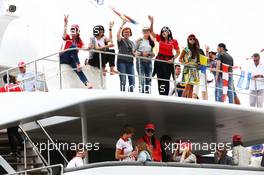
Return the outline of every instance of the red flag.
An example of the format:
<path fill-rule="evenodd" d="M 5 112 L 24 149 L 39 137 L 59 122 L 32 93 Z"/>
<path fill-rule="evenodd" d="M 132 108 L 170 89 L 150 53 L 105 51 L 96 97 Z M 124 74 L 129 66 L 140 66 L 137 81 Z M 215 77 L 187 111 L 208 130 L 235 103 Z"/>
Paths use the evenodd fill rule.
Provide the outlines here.
<path fill-rule="evenodd" d="M 228 73 L 229 65 L 222 63 L 222 68 L 223 74 L 222 72 L 223 82 L 223 95 L 222 97 L 224 103 L 225 100 L 227 95 L 228 89 L 228 85 L 229 75 Z"/>

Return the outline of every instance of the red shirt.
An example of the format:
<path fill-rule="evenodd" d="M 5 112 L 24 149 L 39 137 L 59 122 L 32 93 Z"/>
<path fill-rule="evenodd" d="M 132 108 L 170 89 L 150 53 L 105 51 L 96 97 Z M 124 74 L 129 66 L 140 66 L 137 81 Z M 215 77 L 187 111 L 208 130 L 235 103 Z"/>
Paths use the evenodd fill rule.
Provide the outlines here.
<path fill-rule="evenodd" d="M 161 162 L 162 160 L 162 152 L 160 142 L 159 140 L 155 138 L 156 149 L 155 147 L 154 149 L 154 147 L 151 143 L 151 141 L 149 137 L 148 136 L 144 136 L 138 140 L 138 142 L 142 142 L 142 141 L 146 143 L 148 146 L 152 146 L 153 147 L 152 152 L 152 156 L 153 160 L 157 162 Z"/>
<path fill-rule="evenodd" d="M 70 47 L 73 43 L 73 41 L 71 37 L 69 37 L 71 36 L 67 34 L 65 38 L 64 39 L 65 43 L 64 50 L 71 48 Z M 74 43 L 76 44 L 78 48 L 82 48 L 84 45 L 81 39 L 81 37 L 78 43 Z"/>
<path fill-rule="evenodd" d="M 24 90 L 17 84 L 8 84 L 10 85 L 5 85 L 5 86 L 0 88 L 0 92 L 21 92 Z"/>
<path fill-rule="evenodd" d="M 158 43 L 159 41 L 159 53 L 164 55 L 167 56 L 173 56 L 173 51 L 174 49 L 177 50 L 179 49 L 179 46 L 177 40 L 173 39 L 169 41 L 161 41 L 161 39 L 160 35 L 156 34 L 156 39 Z"/>

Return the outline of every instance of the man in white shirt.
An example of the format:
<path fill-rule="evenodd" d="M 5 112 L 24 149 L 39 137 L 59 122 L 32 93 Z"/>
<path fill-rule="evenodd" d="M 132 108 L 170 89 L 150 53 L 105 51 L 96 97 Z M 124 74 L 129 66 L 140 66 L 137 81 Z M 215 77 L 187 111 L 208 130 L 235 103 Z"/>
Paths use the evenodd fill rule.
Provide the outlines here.
<path fill-rule="evenodd" d="M 76 153 L 76 156 L 68 162 L 68 164 L 66 168 L 72 168 L 79 167 L 84 165 L 84 163 L 83 159 L 86 157 L 87 153 L 84 149 L 78 149 Z"/>
<path fill-rule="evenodd" d="M 24 61 L 20 61 L 18 64 L 19 72 L 20 72 L 17 77 L 17 82 L 22 84 L 22 86 L 24 90 L 25 91 L 30 92 L 35 91 L 35 75 L 31 72 L 26 70 L 26 65 Z"/>
<path fill-rule="evenodd" d="M 254 63 L 251 67 L 252 78 L 250 82 L 250 106 L 254 107 L 261 108 L 263 107 L 264 91 L 264 66 L 261 62 L 260 64 L 260 56 L 258 53 L 254 53 L 256 54 L 253 54 L 252 58 L 254 62 Z"/>
<path fill-rule="evenodd" d="M 175 65 L 175 74 L 176 84 L 176 88 L 177 88 L 175 92 L 175 86 L 174 82 L 170 82 L 170 87 L 169 96 L 175 96 L 182 97 L 182 95 L 185 85 L 181 83 L 182 81 L 181 66 L 179 65 Z"/>
<path fill-rule="evenodd" d="M 250 164 L 251 159 L 251 155 L 247 149 L 243 146 L 242 140 L 240 135 L 234 135 L 233 138 L 233 142 L 232 157 L 234 161 L 234 165 L 241 166 L 249 166 Z"/>

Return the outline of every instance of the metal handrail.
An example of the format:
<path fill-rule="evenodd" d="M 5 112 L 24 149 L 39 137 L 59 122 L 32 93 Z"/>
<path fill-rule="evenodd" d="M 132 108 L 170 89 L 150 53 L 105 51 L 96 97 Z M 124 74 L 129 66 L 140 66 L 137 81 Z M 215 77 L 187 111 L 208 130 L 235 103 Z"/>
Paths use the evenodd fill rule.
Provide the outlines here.
<path fill-rule="evenodd" d="M 60 154 L 67 164 L 68 164 L 68 160 L 67 159 L 60 150 L 61 149 L 58 149 L 57 145 L 55 143 L 48 133 L 39 121 L 35 121 L 36 123 L 43 131 L 48 138 L 56 148 L 56 149 Z"/>
<path fill-rule="evenodd" d="M 36 168 L 30 169 L 17 172 L 9 174 L 7 175 L 9 175 L 23 174 L 24 173 L 25 174 L 29 172 L 34 172 L 35 171 L 47 169 L 47 170 L 52 168 L 59 167 L 60 167 L 60 175 L 63 175 L 63 165 L 61 164 L 54 164 L 56 165 L 52 165 Z"/>
<path fill-rule="evenodd" d="M 30 138 L 26 131 L 19 125 L 19 127 L 22 132 L 26 137 L 30 143 L 33 147 L 33 149 L 38 155 L 41 160 L 44 164 L 46 166 L 48 166 L 48 164 L 46 160 L 39 151 L 38 149 Z"/>
<path fill-rule="evenodd" d="M 25 64 L 27 65 L 43 60 L 48 60 L 45 58 L 48 58 L 54 56 L 58 54 L 61 54 L 65 52 L 77 50 L 92 52 L 104 54 L 119 56 L 122 56 L 134 58 L 134 57 L 146 60 L 149 60 L 161 62 L 170 64 L 170 63 L 167 62 L 169 61 L 162 60 L 158 60 L 154 58 L 145 57 L 141 56 L 137 56 L 125 54 L 116 53 L 104 51 L 91 49 L 87 48 L 70 48 L 62 51 L 56 52 L 40 58 L 33 61 L 31 61 Z M 18 68 L 19 67 L 15 67 L 5 70 L 1 71 L 0 74 L 6 74 L 4 73 L 9 72 Z M 172 63 L 171 64 L 185 66 L 190 64 L 180 63 L 174 63 L 176 62 Z M 228 72 L 228 74 L 231 74 L 236 76 L 240 76 L 239 74 L 231 73 L 233 72 Z M 219 70 L 215 70 L 215 72 L 224 73 L 223 71 Z M 230 66 L 233 67 L 235 66 Z"/>
<path fill-rule="evenodd" d="M 99 53 L 99 59 L 101 75 L 101 85 L 103 88 L 103 74 L 102 67 L 101 54 L 105 54 L 119 56 L 124 56 L 134 58 L 134 57 L 145 60 L 162 62 L 174 65 L 174 70 L 176 65 L 180 65 L 185 66 L 189 64 L 180 63 L 176 63 L 174 60 L 173 63 L 168 63 L 168 61 L 162 60 L 158 60 L 154 58 L 150 58 L 141 56 L 137 56 L 124 54 L 109 52 L 99 50 L 95 50 L 87 48 L 70 48 L 65 50 L 57 52 L 54 53 L 27 63 L 26 65 L 33 63 L 35 63 L 42 60 L 50 60 L 46 58 L 48 58 L 54 56 L 58 54 L 61 54 L 68 51 L 79 50 L 92 52 L 97 53 Z M 151 77 L 147 77 L 140 75 L 138 77 L 145 78 L 157 79 L 158 80 L 174 82 L 174 86 L 176 90 L 176 80 L 171 80 L 156 78 Z M 61 65 L 59 62 L 59 73 L 60 89 L 62 89 L 62 74 Z M 4 73 L 8 73 L 10 71 L 17 69 L 17 67 L 13 68 L 11 68 L 0 72 L 0 75 Z M 232 72 L 228 72 L 228 74 L 241 77 L 240 76 L 240 75 Z M 213 71 L 221 73 L 223 73 L 223 71 L 219 70 L 213 70 Z M 240 92 L 236 90 L 236 91 L 232 89 L 231 91 L 233 92 L 242 93 Z M 251 94 L 243 93 L 241 94 L 246 94 L 252 96 L 258 96 Z M 254 80 L 255 82 L 258 81 L 262 81 L 260 80 Z M 136 75 L 129 75 L 132 76 L 137 77 Z M 197 86 L 205 86 L 200 84 Z M 208 87 L 207 83 L 206 82 L 206 87 Z M 120 72 L 119 75 L 122 75 Z M 217 88 L 220 89 L 224 89 L 222 88 Z M 125 74 L 123 75 L 127 75 L 129 74 Z M 251 80 L 253 80 L 252 77 Z M 183 81 L 182 84 L 184 84 Z"/>

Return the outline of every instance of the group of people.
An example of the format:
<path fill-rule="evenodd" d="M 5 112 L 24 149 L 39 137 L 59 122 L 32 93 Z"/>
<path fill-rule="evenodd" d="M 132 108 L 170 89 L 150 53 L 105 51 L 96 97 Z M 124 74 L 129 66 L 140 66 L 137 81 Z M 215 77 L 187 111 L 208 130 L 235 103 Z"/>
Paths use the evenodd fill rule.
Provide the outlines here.
<path fill-rule="evenodd" d="M 163 135 L 160 140 L 155 136 L 156 130 L 156 126 L 152 123 L 147 123 L 144 128 L 144 134 L 141 138 L 137 139 L 135 143 L 132 140 L 133 136 L 135 132 L 134 128 L 128 125 L 123 128 L 121 132 L 120 137 L 117 142 L 115 148 L 115 159 L 119 161 L 137 161 L 145 163 L 146 162 L 168 162 L 191 163 L 203 163 L 203 157 L 192 152 L 194 146 L 189 141 L 183 142 L 179 141 L 175 142 L 171 137 L 167 135 Z M 255 167 L 264 167 L 264 152 L 263 145 L 258 145 L 252 146 L 250 150 L 243 146 L 241 135 L 235 134 L 237 135 L 233 135 L 232 142 L 232 156 L 227 155 L 230 148 L 226 146 L 222 147 L 218 146 L 214 154 L 214 162 L 211 163 L 225 165 L 230 165 L 246 167 L 248 166 Z M 67 168 L 74 167 L 83 166 L 83 159 L 87 156 L 87 152 L 83 150 L 77 150 L 76 156 L 70 161 Z M 171 147 L 173 144 L 173 148 Z"/>
<path fill-rule="evenodd" d="M 112 30 L 115 22 L 110 22 L 109 27 L 109 37 L 105 37 L 105 28 L 101 25 L 93 27 L 93 36 L 90 38 L 89 49 L 94 49 L 90 53 L 89 59 L 85 60 L 85 64 L 99 69 L 102 68 L 105 76 L 107 71 L 106 64 L 109 63 L 111 75 L 115 74 L 119 74 L 120 80 L 120 91 L 126 91 L 133 92 L 135 87 L 135 78 L 134 65 L 139 75 L 139 91 L 143 93 L 151 93 L 151 80 L 153 76 L 157 76 L 158 82 L 158 90 L 160 95 L 174 95 L 187 98 L 199 98 L 199 87 L 201 87 L 202 95 L 202 99 L 208 100 L 207 88 L 206 84 L 213 80 L 207 80 L 206 75 L 206 67 L 210 69 L 214 76 L 215 86 L 215 100 L 221 102 L 225 101 L 228 96 L 229 103 L 241 104 L 235 89 L 233 75 L 233 70 L 234 62 L 232 57 L 227 51 L 226 45 L 223 43 L 218 44 L 217 52 L 212 51 L 206 45 L 206 53 L 201 49 L 198 38 L 193 34 L 190 34 L 187 39 L 186 47 L 180 49 L 178 42 L 174 39 L 171 31 L 169 27 L 163 27 L 158 35 L 153 29 L 154 19 L 152 16 L 148 16 L 150 23 L 150 27 L 144 27 L 142 30 L 142 36 L 135 43 L 130 39 L 132 32 L 131 28 L 125 27 L 126 21 L 123 22 L 117 32 L 117 44 L 118 52 L 117 61 L 115 61 L 115 55 L 102 53 L 100 57 L 98 51 L 102 51 L 106 52 L 115 53 L 114 44 L 112 37 Z M 263 107 L 264 89 L 264 67 L 260 62 L 260 55 L 256 52 L 252 57 L 254 64 L 251 69 L 252 73 L 252 80 L 250 84 L 250 106 Z M 77 50 L 71 50 L 60 53 L 60 63 L 70 65 L 77 74 L 80 79 L 88 88 L 92 88 L 93 86 L 82 72 Z M 71 26 L 70 35 L 67 34 L 68 15 L 64 17 L 64 30 L 63 39 L 65 42 L 63 49 L 76 48 L 82 48 L 84 45 L 80 37 L 80 31 L 79 26 L 75 24 Z M 208 57 L 208 65 L 202 66 L 202 58 Z M 223 65 L 228 66 L 227 75 L 223 74 Z M 158 50 L 156 55 L 153 50 L 156 45 L 158 42 Z M 177 82 L 175 83 L 170 83 L 171 77 Z M 152 65 L 152 59 L 155 57 L 154 65 Z M 134 64 L 134 58 L 136 58 L 136 67 Z M 115 62 L 117 65 L 117 71 L 115 68 Z M 180 64 L 184 66 L 182 71 Z M 128 77 L 128 87 L 126 86 Z M 179 64 L 175 65 L 177 60 Z"/>
<path fill-rule="evenodd" d="M 165 162 L 172 161 L 186 163 L 197 163 L 196 157 L 191 151 L 191 144 L 186 142 L 187 143 L 182 143 L 181 148 L 174 153 L 166 154 L 172 150 L 166 150 L 166 144 L 172 140 L 169 136 L 165 135 L 159 140 L 155 135 L 156 129 L 154 123 L 147 123 L 144 128 L 144 135 L 137 140 L 135 148 L 133 148 L 132 139 L 134 133 L 134 129 L 130 126 L 124 127 L 121 133 L 121 137 L 119 139 L 116 144 L 116 148 L 115 157 L 117 160 L 124 161 L 136 161 L 145 162 L 150 161 L 161 162 Z"/>
<path fill-rule="evenodd" d="M 131 28 L 125 27 L 126 21 L 123 22 L 117 32 L 117 41 L 118 55 L 116 60 L 112 31 L 115 22 L 109 22 L 109 37 L 105 37 L 105 29 L 102 25 L 98 25 L 93 28 L 93 35 L 90 39 L 88 49 L 92 49 L 89 53 L 89 58 L 85 60 L 85 64 L 97 69 L 102 69 L 104 76 L 107 72 L 106 65 L 109 64 L 110 70 L 110 75 L 119 74 L 120 80 L 120 91 L 126 91 L 133 92 L 135 87 L 135 74 L 134 69 L 137 70 L 139 77 L 139 92 L 144 93 L 151 93 L 152 86 L 151 85 L 152 77 L 157 75 L 158 83 L 158 90 L 160 95 L 174 95 L 180 97 L 199 99 L 199 89 L 201 89 L 202 99 L 208 100 L 207 84 L 215 81 L 215 101 L 224 102 L 228 96 L 229 103 L 241 104 L 235 89 L 233 75 L 234 60 L 233 59 L 224 43 L 218 43 L 217 52 L 211 51 L 207 45 L 204 52 L 201 48 L 198 39 L 194 34 L 190 34 L 187 38 L 186 47 L 180 49 L 178 42 L 173 36 L 169 27 L 163 27 L 158 35 L 153 29 L 154 19 L 152 16 L 148 16 L 151 26 L 142 28 L 142 36 L 134 42 L 130 39 L 132 32 Z M 73 69 L 79 78 L 88 89 L 94 88 L 92 84 L 85 73 L 83 72 L 78 55 L 78 48 L 84 48 L 84 44 L 80 36 L 80 30 L 79 25 L 75 24 L 71 25 L 70 30 L 70 34 L 68 34 L 68 15 L 64 17 L 64 27 L 62 51 L 59 55 L 61 65 L 68 65 Z M 264 66 L 260 61 L 260 55 L 256 53 L 251 56 L 254 62 L 250 69 L 251 74 L 249 102 L 251 106 L 262 108 L 264 96 Z M 23 83 L 23 91 L 33 91 L 37 89 L 34 79 L 34 74 L 26 70 L 25 64 L 22 60 L 18 65 L 20 73 L 18 77 Z M 206 69 L 210 70 L 214 77 L 211 81 L 207 79 Z M 204 58 L 206 58 L 207 65 L 203 65 Z M 154 52 L 155 46 L 158 46 L 157 53 Z M 136 58 L 136 67 L 134 64 L 134 58 Z M 222 69 L 227 65 L 227 70 Z M 127 88 L 127 77 L 129 86 Z"/>

